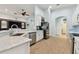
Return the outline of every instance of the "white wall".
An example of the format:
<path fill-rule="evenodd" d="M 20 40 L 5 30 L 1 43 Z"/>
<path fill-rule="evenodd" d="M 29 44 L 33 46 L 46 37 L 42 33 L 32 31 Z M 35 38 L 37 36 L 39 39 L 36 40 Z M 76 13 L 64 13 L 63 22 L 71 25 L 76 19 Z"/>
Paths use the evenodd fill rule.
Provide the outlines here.
<path fill-rule="evenodd" d="M 56 32 L 55 21 L 56 18 L 61 16 L 65 16 L 66 19 L 67 17 L 67 22 L 68 26 L 67 24 L 68 30 L 72 27 L 72 17 L 74 10 L 75 12 L 75 7 L 68 7 L 70 8 L 65 8 L 59 9 L 52 11 L 51 15 L 51 19 L 49 20 L 50 26 L 50 36 L 56 36 Z"/>
<path fill-rule="evenodd" d="M 37 6 L 35 6 L 35 15 L 45 16 L 44 15 L 44 11 L 40 8 Z"/>

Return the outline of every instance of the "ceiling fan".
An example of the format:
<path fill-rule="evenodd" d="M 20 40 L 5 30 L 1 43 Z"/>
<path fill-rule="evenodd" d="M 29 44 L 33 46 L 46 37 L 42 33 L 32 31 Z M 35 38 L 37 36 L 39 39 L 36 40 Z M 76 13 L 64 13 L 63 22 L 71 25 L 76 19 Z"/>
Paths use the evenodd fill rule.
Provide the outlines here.
<path fill-rule="evenodd" d="M 21 11 L 20 12 L 16 12 L 13 14 L 18 15 L 19 14 L 23 16 L 30 16 L 26 11 L 25 9 L 21 9 Z"/>

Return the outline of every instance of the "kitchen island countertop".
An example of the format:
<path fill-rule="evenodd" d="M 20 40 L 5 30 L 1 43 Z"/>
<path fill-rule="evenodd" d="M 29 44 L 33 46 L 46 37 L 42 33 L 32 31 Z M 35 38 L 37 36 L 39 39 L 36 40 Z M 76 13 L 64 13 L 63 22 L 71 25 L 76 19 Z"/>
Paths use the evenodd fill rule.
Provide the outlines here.
<path fill-rule="evenodd" d="M 10 36 L 6 35 L 8 36 L 0 37 L 0 52 L 1 52 L 8 49 L 12 48 L 17 46 L 31 41 L 31 39 L 25 37 L 19 36 Z"/>

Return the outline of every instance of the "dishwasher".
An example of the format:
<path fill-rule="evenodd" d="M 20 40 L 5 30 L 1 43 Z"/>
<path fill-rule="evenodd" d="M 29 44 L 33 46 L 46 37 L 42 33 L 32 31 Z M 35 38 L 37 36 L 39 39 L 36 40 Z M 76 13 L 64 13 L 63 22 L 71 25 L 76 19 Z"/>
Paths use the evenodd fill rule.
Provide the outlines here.
<path fill-rule="evenodd" d="M 29 34 L 29 38 L 33 40 L 30 42 L 30 45 L 32 45 L 36 43 L 36 32 L 30 32 Z"/>

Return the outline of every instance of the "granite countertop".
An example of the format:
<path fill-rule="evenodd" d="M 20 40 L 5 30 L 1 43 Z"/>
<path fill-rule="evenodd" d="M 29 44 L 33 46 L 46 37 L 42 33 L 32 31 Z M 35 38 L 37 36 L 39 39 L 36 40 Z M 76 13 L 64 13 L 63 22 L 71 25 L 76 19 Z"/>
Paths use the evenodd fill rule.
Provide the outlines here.
<path fill-rule="evenodd" d="M 17 46 L 31 41 L 31 39 L 25 37 L 19 36 L 3 36 L 5 37 L 0 37 L 0 52 L 6 50 Z"/>

